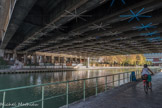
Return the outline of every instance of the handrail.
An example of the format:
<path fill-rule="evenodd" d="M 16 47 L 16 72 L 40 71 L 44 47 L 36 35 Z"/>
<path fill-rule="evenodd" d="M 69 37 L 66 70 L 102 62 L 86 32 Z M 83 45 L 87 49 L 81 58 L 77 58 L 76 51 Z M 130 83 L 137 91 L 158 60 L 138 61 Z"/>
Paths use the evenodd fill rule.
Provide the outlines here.
<path fill-rule="evenodd" d="M 102 76 L 95 77 L 80 79 L 68 81 L 60 81 L 62 82 L 57 81 L 59 82 L 50 83 L 35 85 L 25 86 L 13 88 L 5 89 L 0 90 L 0 92 L 9 91 L 18 90 L 28 88 L 39 87 L 43 86 L 47 86 L 56 84 L 60 84 L 70 82 L 74 82 L 84 80 L 86 80 L 98 78 L 111 76 L 116 75 L 127 73 L 131 73 L 129 72 L 124 72 L 122 73 L 114 74 Z"/>
<path fill-rule="evenodd" d="M 14 88 L 0 90 L 0 93 L 3 92 L 3 97 L 2 108 L 4 108 L 5 107 L 6 95 L 7 92 L 10 91 L 23 89 L 37 87 L 41 87 L 42 98 L 41 99 L 30 102 L 26 102 L 29 104 L 32 103 L 36 103 L 41 102 L 41 108 L 44 108 L 44 101 L 47 100 L 53 99 L 56 98 L 63 96 L 66 96 L 66 104 L 67 108 L 68 108 L 69 104 L 69 94 L 74 93 L 79 91 L 83 91 L 83 100 L 85 101 L 86 96 L 85 94 L 86 90 L 90 89 L 91 88 L 95 88 L 95 94 L 97 97 L 98 93 L 98 87 L 105 85 L 105 91 L 107 91 L 108 84 L 112 84 L 113 89 L 115 86 L 115 82 L 118 82 L 118 86 L 122 85 L 121 84 L 121 80 L 122 80 L 123 80 L 123 84 L 126 84 L 125 79 L 127 79 L 127 83 L 131 81 L 130 77 L 130 73 L 132 72 L 124 72 L 122 73 L 120 73 L 108 75 L 95 77 L 81 79 L 68 81 L 64 81 L 52 83 L 41 84 L 37 85 L 26 86 Z M 45 91 L 45 86 L 58 84 L 62 84 L 65 83 L 66 85 L 66 92 L 60 95 L 58 95 L 44 98 L 46 97 L 44 95 Z M 70 92 L 69 89 L 69 83 L 73 82 L 77 82 L 75 81 L 83 81 L 83 89 L 81 90 L 74 91 Z M 95 79 L 96 81 L 95 80 L 95 85 L 91 87 L 86 88 L 86 80 L 90 80 L 88 79 Z M 105 83 L 99 85 L 98 83 L 98 79 L 100 78 L 105 78 Z M 139 70 L 137 70 L 135 71 L 137 78 L 140 78 L 140 74 L 141 75 Z M 107 82 L 107 78 L 110 76 L 112 76 L 112 80 L 111 82 Z M 118 75 L 118 79 L 116 81 L 114 75 Z M 23 107 L 21 106 L 13 106 L 15 107 L 11 107 L 14 108 Z M 121 79 L 121 74 L 123 75 L 123 78 Z M 156 71 L 157 72 L 158 72 L 157 68 Z"/>

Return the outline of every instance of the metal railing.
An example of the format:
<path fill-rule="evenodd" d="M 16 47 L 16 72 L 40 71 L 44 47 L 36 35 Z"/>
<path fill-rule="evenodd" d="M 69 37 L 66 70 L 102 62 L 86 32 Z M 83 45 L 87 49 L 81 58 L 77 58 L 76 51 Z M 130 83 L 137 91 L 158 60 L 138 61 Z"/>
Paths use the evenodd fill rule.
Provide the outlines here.
<path fill-rule="evenodd" d="M 68 108 L 69 104 L 69 94 L 72 93 L 76 92 L 78 91 L 74 91 L 70 92 L 69 89 L 69 84 L 73 82 L 83 81 L 83 89 L 81 90 L 77 90 L 80 91 L 83 93 L 83 99 L 85 102 L 86 96 L 86 90 L 90 88 L 86 88 L 86 81 L 91 79 L 95 79 L 95 87 L 94 85 L 95 91 L 95 95 L 97 96 L 99 92 L 98 91 L 99 86 L 100 86 L 104 85 L 104 89 L 106 89 L 103 91 L 107 91 L 108 89 L 108 84 L 111 84 L 113 89 L 115 86 L 115 82 L 118 82 L 118 86 L 122 85 L 121 82 L 121 80 L 123 80 L 123 84 L 127 83 L 130 82 L 131 82 L 130 76 L 131 72 L 123 72 L 125 73 L 121 73 L 109 75 L 101 76 L 89 78 L 81 79 L 69 81 L 65 81 L 59 82 L 51 83 L 36 85 L 27 86 L 15 88 L 6 89 L 0 90 L 0 93 L 3 93 L 3 95 L 2 108 L 5 108 L 5 104 L 6 96 L 7 92 L 12 91 L 23 89 L 38 87 L 41 87 L 41 99 L 39 100 L 37 100 L 30 102 L 27 103 L 30 104 L 41 102 L 41 108 L 44 108 L 44 101 L 47 100 L 53 99 L 56 98 L 63 96 L 66 96 L 66 105 Z M 45 91 L 45 87 L 51 85 L 56 85 L 58 84 L 66 84 L 66 93 L 60 95 L 52 96 L 47 98 L 46 99 L 44 95 Z M 142 71 L 139 70 L 135 71 L 137 79 L 141 78 L 141 72 Z M 103 78 L 105 79 L 105 83 L 100 85 L 98 84 L 98 80 L 99 78 Z M 110 77 L 111 75 L 112 81 L 110 82 L 106 82 L 108 81 L 108 77 Z M 21 106 L 13 106 L 15 107 L 11 107 L 14 108 L 23 107 Z M 159 72 L 159 69 L 155 69 L 154 72 Z M 118 79 L 116 80 L 115 81 L 115 76 L 118 76 Z M 122 78 L 121 76 L 122 74 Z M 127 78 L 127 82 L 126 81 Z"/>

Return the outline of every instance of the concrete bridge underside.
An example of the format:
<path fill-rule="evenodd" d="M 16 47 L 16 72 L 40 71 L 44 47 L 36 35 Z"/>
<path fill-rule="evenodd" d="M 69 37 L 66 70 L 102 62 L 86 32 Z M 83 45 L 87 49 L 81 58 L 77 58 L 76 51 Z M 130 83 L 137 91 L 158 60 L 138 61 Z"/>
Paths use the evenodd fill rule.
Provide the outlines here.
<path fill-rule="evenodd" d="M 150 53 L 157 53 L 162 52 L 161 39 L 157 41 L 149 41 L 150 38 L 161 38 L 160 34 L 156 35 L 144 36 L 139 35 L 142 33 L 148 33 L 156 31 L 161 34 L 162 30 L 162 0 L 125 0 L 126 4 L 124 5 L 120 0 L 116 0 L 112 6 L 110 6 L 112 0 L 16 0 L 13 11 L 7 28 L 2 38 L 1 49 L 5 49 L 20 52 L 33 52 L 37 51 L 44 52 L 49 52 L 62 54 L 66 54 L 86 56 L 101 56 L 110 55 L 127 54 Z M 126 15 L 131 14 L 130 9 L 136 13 L 144 8 L 141 14 L 146 15 L 153 16 L 149 18 L 140 18 L 140 21 L 134 20 L 128 23 L 129 18 L 121 18 L 120 15 Z M 146 30 L 142 30 L 140 31 L 135 29 L 133 27 L 150 24 L 156 25 L 156 28 L 150 28 Z M 78 13 L 82 13 L 82 14 L 78 16 Z"/>

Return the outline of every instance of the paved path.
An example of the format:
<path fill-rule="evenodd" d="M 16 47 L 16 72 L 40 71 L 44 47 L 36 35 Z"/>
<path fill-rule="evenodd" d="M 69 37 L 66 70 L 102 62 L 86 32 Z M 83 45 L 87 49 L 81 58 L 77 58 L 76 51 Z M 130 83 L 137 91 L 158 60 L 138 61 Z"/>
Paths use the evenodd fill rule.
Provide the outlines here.
<path fill-rule="evenodd" d="M 145 92 L 144 94 L 143 86 L 142 82 L 139 83 L 129 87 L 127 85 L 127 88 L 125 87 L 122 89 L 115 92 L 108 92 L 102 93 L 96 97 L 95 96 L 93 97 L 88 98 L 85 102 L 78 102 L 72 105 L 70 105 L 70 108 L 162 108 L 162 73 L 157 73 L 159 74 L 154 75 L 152 79 L 153 88 L 153 92 L 146 95 Z"/>

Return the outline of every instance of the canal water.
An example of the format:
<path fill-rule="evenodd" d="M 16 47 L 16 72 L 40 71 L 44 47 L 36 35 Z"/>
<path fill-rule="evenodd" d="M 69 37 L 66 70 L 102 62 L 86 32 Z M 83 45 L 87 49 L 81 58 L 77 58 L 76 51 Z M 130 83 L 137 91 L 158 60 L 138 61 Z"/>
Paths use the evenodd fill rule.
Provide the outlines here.
<path fill-rule="evenodd" d="M 0 75 L 0 90 L 5 89 L 19 87 L 25 86 L 42 84 L 49 83 L 64 81 L 68 81 L 80 79 L 88 78 L 107 75 L 120 73 L 125 72 L 135 71 L 139 68 L 135 68 L 127 69 L 121 68 L 119 69 L 115 69 L 95 70 L 90 70 L 74 71 L 60 72 L 40 73 L 17 74 L 8 74 Z M 41 89 L 42 91 L 41 87 L 33 87 L 35 88 L 31 88 L 25 89 L 12 91 L 6 92 L 6 99 L 5 103 L 6 107 L 4 108 L 10 108 L 11 106 L 13 107 L 17 105 L 21 105 L 23 106 L 19 108 L 25 108 L 23 107 L 30 108 L 41 108 L 41 102 L 36 103 L 35 106 L 31 106 L 34 104 L 32 104 L 25 106 L 25 103 L 34 101 L 42 99 L 41 98 L 42 94 Z M 66 104 L 66 95 L 63 95 L 64 94 L 66 93 L 66 83 L 64 84 L 59 84 L 55 85 L 45 86 L 45 91 L 44 95 L 45 95 L 44 99 L 51 97 L 59 95 L 62 95 L 62 96 L 48 100 L 45 100 L 44 104 L 45 108 L 57 108 Z M 79 81 L 77 82 L 73 82 L 69 83 L 69 93 L 70 91 L 69 98 L 69 103 L 71 103 L 78 100 L 83 99 L 83 81 Z M 95 90 L 96 79 L 89 79 L 91 80 L 86 80 L 86 93 L 85 91 L 86 97 L 93 95 L 95 95 L 96 91 Z M 100 92 L 104 91 L 104 88 L 105 78 L 100 78 L 99 77 L 98 82 L 99 87 L 98 92 Z M 108 88 L 111 88 L 113 84 L 109 82 L 112 82 L 112 77 L 108 77 Z M 4 94 L 0 93 L 0 107 L 3 100 L 3 95 Z M 117 86 L 119 82 L 115 82 L 114 86 Z M 118 76 L 115 76 L 115 80 L 117 80 Z M 127 78 L 126 81 L 127 83 Z M 122 81 L 121 84 L 123 83 Z"/>

